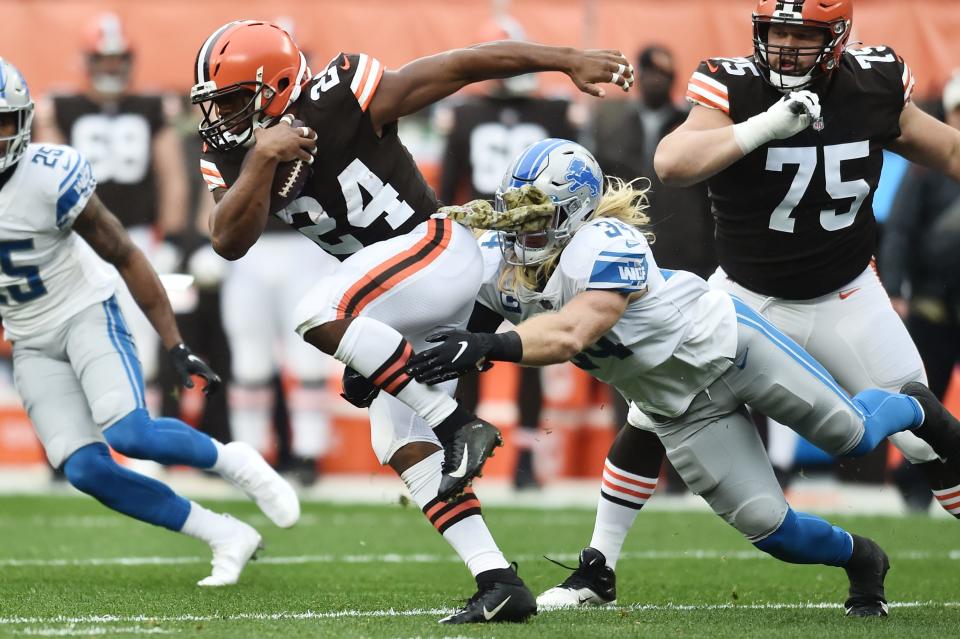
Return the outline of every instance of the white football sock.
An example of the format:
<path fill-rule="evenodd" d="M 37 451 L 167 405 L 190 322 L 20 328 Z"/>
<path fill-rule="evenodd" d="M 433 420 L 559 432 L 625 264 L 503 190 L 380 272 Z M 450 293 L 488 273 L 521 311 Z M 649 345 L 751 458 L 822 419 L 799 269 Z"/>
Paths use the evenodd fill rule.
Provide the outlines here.
<path fill-rule="evenodd" d="M 214 543 L 230 535 L 236 527 L 236 520 L 207 509 L 193 501 L 190 501 L 191 509 L 180 532 L 191 537 L 201 540 L 209 544 Z"/>
<path fill-rule="evenodd" d="M 601 486 L 601 494 L 598 504 L 594 530 L 590 546 L 602 552 L 606 559 L 606 565 L 614 570 L 627 535 L 642 507 L 653 494 L 656 486 L 656 478 L 648 478 L 622 470 L 606 458 Z"/>
<path fill-rule="evenodd" d="M 295 456 L 308 459 L 315 459 L 323 456 L 329 450 L 331 443 L 331 429 L 329 411 L 328 413 L 329 401 L 325 384 L 313 383 L 309 384 L 298 384 L 288 393 L 292 439 L 291 446 L 292 452 Z"/>
<path fill-rule="evenodd" d="M 437 452 L 408 468 L 401 476 L 415 501 L 430 521 L 460 556 L 473 576 L 488 570 L 508 568 L 509 564 L 497 546 L 482 517 L 480 502 L 469 488 L 461 497 L 449 502 L 442 502 L 436 499 L 441 478 L 442 450 Z"/>
<path fill-rule="evenodd" d="M 403 369 L 413 350 L 399 332 L 385 324 L 367 317 L 355 317 L 345 332 L 334 355 L 337 359 L 366 377 L 377 386 L 406 403 L 434 429 L 458 407 L 456 401 L 440 389 L 418 382 L 405 373 Z"/>

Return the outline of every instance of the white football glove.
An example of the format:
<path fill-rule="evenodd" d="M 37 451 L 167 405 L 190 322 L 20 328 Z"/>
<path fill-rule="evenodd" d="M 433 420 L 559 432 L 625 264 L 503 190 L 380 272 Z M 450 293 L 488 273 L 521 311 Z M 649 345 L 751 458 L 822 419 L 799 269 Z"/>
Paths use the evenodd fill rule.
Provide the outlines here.
<path fill-rule="evenodd" d="M 734 125 L 733 129 L 735 140 L 745 156 L 762 145 L 775 139 L 786 139 L 804 130 L 820 117 L 821 109 L 818 95 L 810 91 L 803 90 L 791 92 L 773 105 L 766 111 L 750 118 L 744 122 Z"/>

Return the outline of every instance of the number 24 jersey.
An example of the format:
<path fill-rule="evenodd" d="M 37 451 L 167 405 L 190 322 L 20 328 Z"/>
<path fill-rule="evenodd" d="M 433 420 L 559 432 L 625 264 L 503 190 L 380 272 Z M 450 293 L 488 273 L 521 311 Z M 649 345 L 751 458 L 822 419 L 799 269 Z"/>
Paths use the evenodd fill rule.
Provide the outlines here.
<path fill-rule="evenodd" d="M 290 112 L 318 133 L 318 148 L 310 176 L 299 198 L 275 215 L 341 261 L 365 246 L 408 232 L 435 213 L 438 205 L 435 195 L 418 170 L 414 161 L 399 139 L 396 121 L 384 126 L 380 136 L 374 131 L 368 108 L 385 69 L 379 61 L 365 54 L 341 53 L 311 79 Z M 237 180 L 246 148 L 239 148 L 224 152 L 207 149 L 201 158 L 201 170 L 210 189 L 227 188 Z"/>
<path fill-rule="evenodd" d="M 867 267 L 875 250 L 876 224 L 871 205 L 881 173 L 883 148 L 900 136 L 899 118 L 915 84 L 909 68 L 888 46 L 847 50 L 824 88 L 818 88 L 823 117 L 798 135 L 765 144 L 707 181 L 716 223 L 716 245 L 720 265 L 733 280 L 761 294 L 790 299 L 809 299 L 828 294 L 854 279 Z M 783 95 L 763 80 L 751 58 L 717 58 L 704 61 L 690 79 L 686 96 L 689 102 L 727 113 L 736 124 L 765 111 Z"/>

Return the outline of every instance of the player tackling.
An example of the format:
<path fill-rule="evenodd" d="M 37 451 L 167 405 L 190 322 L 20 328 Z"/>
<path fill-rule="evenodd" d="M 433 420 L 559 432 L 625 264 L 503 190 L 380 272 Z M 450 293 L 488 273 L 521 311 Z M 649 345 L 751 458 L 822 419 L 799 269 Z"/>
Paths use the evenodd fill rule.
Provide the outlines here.
<path fill-rule="evenodd" d="M 586 149 L 570 141 L 550 139 L 531 145 L 512 164 L 497 195 L 505 201 L 510 191 L 532 184 L 550 197 L 556 208 L 551 224 L 542 232 L 487 234 L 481 241 L 486 264 L 479 302 L 516 326 L 516 330 L 498 334 L 452 331 L 428 337 L 441 345 L 411 356 L 406 370 L 427 384 L 440 383 L 497 360 L 539 367 L 569 360 L 611 386 L 649 415 L 670 460 L 691 489 L 759 549 L 785 562 L 843 567 L 850 581 L 846 613 L 858 616 L 886 615 L 884 579 L 889 564 L 885 553 L 871 540 L 849 533 L 816 516 L 793 511 L 786 502 L 755 427 L 744 411 L 746 403 L 781 421 L 826 451 L 842 456 L 863 456 L 893 432 L 911 431 L 934 442 L 942 456 L 960 454 L 960 427 L 922 384 L 906 384 L 903 394 L 868 388 L 851 398 L 807 352 L 740 300 L 688 272 L 659 269 L 648 244 L 645 194 L 617 180 L 605 184 L 599 166 Z"/>
<path fill-rule="evenodd" d="M 213 549 L 212 574 L 199 582 L 202 587 L 235 584 L 246 563 L 262 543 L 258 532 L 243 522 L 211 511 L 174 493 L 168 486 L 120 466 L 112 459 L 108 446 L 129 457 L 212 470 L 242 488 L 277 526 L 290 527 L 299 519 L 299 502 L 291 487 L 248 445 L 237 443 L 224 445 L 174 418 L 151 418 L 145 407 L 143 375 L 133 339 L 116 300 L 117 271 L 162 340 L 183 383 L 192 388 L 191 374 L 206 379 L 205 392 L 215 391 L 221 379 L 182 342 L 166 292 L 143 254 L 132 242 L 117 219 L 99 200 L 89 162 L 71 146 L 30 144 L 34 104 L 22 75 L 13 65 L 0 58 L 0 304 L 6 338 L 13 342 L 14 381 L 51 465 L 62 468 L 69 483 L 111 508 L 131 517 L 203 540 Z"/>

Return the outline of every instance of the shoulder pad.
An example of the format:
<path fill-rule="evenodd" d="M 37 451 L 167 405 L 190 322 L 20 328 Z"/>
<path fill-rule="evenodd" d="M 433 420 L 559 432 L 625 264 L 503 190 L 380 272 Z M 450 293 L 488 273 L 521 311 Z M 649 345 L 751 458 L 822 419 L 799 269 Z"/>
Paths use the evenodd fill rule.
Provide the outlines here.
<path fill-rule="evenodd" d="M 760 78 L 759 73 L 752 58 L 748 57 L 739 57 L 735 58 L 711 58 L 702 62 L 689 79 L 686 95 L 686 99 L 691 103 L 713 109 L 720 110 L 729 115 L 730 111 L 729 96 L 729 87 L 731 82 L 735 82 L 742 78 Z"/>

